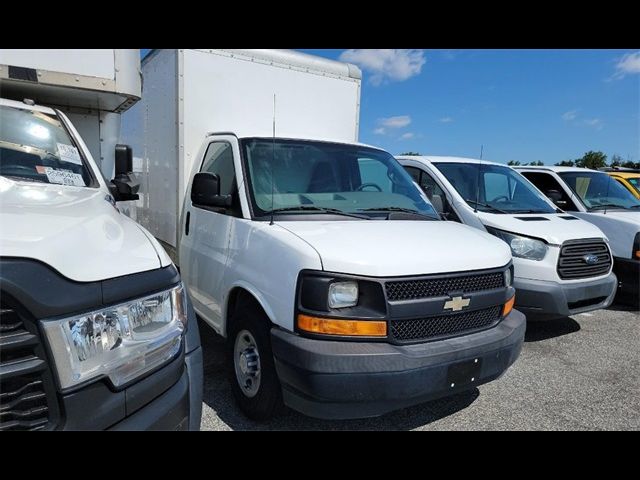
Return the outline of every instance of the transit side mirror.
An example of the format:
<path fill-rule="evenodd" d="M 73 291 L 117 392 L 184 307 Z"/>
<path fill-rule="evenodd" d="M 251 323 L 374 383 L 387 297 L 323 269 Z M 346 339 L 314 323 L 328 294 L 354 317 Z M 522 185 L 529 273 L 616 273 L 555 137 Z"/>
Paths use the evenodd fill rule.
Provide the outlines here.
<path fill-rule="evenodd" d="M 140 184 L 132 172 L 133 168 L 132 161 L 132 148 L 128 145 L 117 144 L 115 148 L 115 177 L 110 183 L 109 188 L 115 201 L 139 200 L 138 192 Z"/>
<path fill-rule="evenodd" d="M 554 189 L 550 189 L 545 192 L 545 195 L 556 205 L 560 207 L 565 206 L 566 206 L 567 202 L 563 200 L 562 199 L 562 195 L 559 191 Z"/>
<path fill-rule="evenodd" d="M 227 208 L 232 206 L 232 195 L 220 195 L 220 180 L 217 174 L 201 172 L 196 174 L 193 179 L 191 194 L 191 200 L 194 206 L 208 207 Z"/>

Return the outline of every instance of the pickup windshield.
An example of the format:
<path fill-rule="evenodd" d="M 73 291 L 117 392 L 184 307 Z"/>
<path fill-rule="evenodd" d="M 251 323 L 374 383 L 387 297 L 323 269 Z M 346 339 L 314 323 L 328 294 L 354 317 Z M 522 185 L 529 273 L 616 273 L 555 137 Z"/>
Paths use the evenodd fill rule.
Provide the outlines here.
<path fill-rule="evenodd" d="M 78 187 L 93 186 L 94 181 L 76 146 L 59 119 L 54 115 L 31 110 L 0 105 L 0 175 L 17 180 L 44 183 L 78 186 Z"/>
<path fill-rule="evenodd" d="M 610 209 L 635 209 L 640 208 L 640 201 L 634 195 L 621 185 L 612 177 L 603 172 L 587 171 L 583 172 L 563 172 L 558 174 L 579 197 L 587 208 L 591 211 Z"/>
<path fill-rule="evenodd" d="M 519 173 L 508 167 L 490 164 L 450 162 L 438 162 L 433 164 L 447 179 L 470 206 L 484 212 L 500 214 L 535 213 L 552 213 L 556 211 L 546 200 L 542 193 L 537 190 L 532 184 Z"/>
<path fill-rule="evenodd" d="M 264 217 L 273 212 L 278 215 L 291 215 L 292 220 L 301 215 L 334 215 L 347 218 L 359 218 L 402 219 L 410 216 L 416 219 L 431 220 L 439 217 L 422 192 L 417 188 L 409 175 L 389 153 L 376 149 L 355 145 L 300 140 L 252 138 L 241 141 L 254 217 Z"/>

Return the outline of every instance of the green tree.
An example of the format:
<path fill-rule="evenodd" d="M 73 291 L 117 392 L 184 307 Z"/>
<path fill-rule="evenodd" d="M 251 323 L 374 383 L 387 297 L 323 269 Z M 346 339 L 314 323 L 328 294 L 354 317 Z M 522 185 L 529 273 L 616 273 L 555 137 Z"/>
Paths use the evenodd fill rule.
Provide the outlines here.
<path fill-rule="evenodd" d="M 627 168 L 640 169 L 640 162 L 626 161 L 622 163 L 621 166 Z"/>
<path fill-rule="evenodd" d="M 507 165 L 512 166 L 519 166 L 521 165 L 521 161 L 509 160 L 507 164 Z"/>
<path fill-rule="evenodd" d="M 612 157 L 610 165 L 611 167 L 622 166 L 623 162 L 623 160 L 621 156 L 617 154 L 614 154 Z"/>
<path fill-rule="evenodd" d="M 399 155 L 408 156 L 421 156 L 422 154 L 418 152 L 404 152 L 406 153 L 402 153 Z"/>
<path fill-rule="evenodd" d="M 600 151 L 587 151 L 582 158 L 576 159 L 575 164 L 576 166 L 584 168 L 597 169 L 607 166 L 607 155 Z"/>
<path fill-rule="evenodd" d="M 539 160 L 540 161 L 533 161 L 524 165 L 537 166 L 543 166 L 544 164 L 543 162 Z"/>
<path fill-rule="evenodd" d="M 566 166 L 571 167 L 575 166 L 575 164 L 573 160 L 564 160 L 560 162 L 558 162 L 554 165 L 559 166 Z"/>

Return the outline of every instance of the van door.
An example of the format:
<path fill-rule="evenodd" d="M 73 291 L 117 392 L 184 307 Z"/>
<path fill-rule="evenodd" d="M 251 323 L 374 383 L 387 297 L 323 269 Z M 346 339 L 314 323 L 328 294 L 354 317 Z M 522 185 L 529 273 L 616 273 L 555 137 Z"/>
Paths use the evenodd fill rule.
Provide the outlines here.
<path fill-rule="evenodd" d="M 209 324 L 219 331 L 222 323 L 222 309 L 225 291 L 220 287 L 229 255 L 228 245 L 234 221 L 242 217 L 237 181 L 234 164 L 234 159 L 238 151 L 237 140 L 233 137 L 213 137 L 205 147 L 203 156 L 198 169 L 192 173 L 185 200 L 185 207 L 182 218 L 182 228 L 180 246 L 181 273 L 190 293 L 194 308 Z M 232 206 L 227 208 L 195 206 L 191 200 L 192 175 L 198 172 L 205 172 L 218 175 L 220 182 L 220 195 L 232 195 Z"/>

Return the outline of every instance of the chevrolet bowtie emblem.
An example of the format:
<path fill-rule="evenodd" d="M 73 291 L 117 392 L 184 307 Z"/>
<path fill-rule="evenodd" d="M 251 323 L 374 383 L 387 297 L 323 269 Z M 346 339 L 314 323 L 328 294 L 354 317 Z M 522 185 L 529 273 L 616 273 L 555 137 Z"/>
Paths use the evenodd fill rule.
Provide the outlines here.
<path fill-rule="evenodd" d="M 444 303 L 444 310 L 450 309 L 453 311 L 459 311 L 466 307 L 470 304 L 470 298 L 463 298 L 462 296 L 452 297 L 452 299 Z"/>

